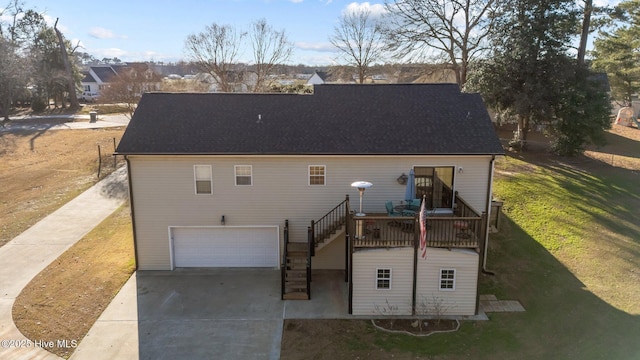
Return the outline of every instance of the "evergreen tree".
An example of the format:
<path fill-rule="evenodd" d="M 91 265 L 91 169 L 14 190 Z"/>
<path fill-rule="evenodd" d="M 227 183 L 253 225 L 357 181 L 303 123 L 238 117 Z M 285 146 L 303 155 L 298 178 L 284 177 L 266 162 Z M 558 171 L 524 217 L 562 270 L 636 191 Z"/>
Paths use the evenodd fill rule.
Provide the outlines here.
<path fill-rule="evenodd" d="M 619 4 L 618 11 L 613 13 L 613 17 L 618 25 L 608 31 L 601 31 L 594 42 L 594 51 L 592 52 L 594 69 L 606 72 L 610 81 L 613 99 L 626 106 L 630 105 L 632 97 L 640 91 L 640 0 L 631 0 Z"/>
<path fill-rule="evenodd" d="M 570 56 L 569 49 L 579 21 L 579 13 L 573 0 L 514 0 L 511 6 L 498 16 L 499 36 L 492 36 L 493 52 L 490 58 L 480 63 L 470 80 L 470 88 L 481 92 L 487 104 L 503 118 L 515 119 L 519 125 L 513 145 L 526 147 L 527 134 L 534 125 L 544 125 L 554 144 L 554 149 L 564 154 L 572 154 L 580 150 L 586 140 L 598 141 L 603 130 L 608 124 L 608 109 L 606 94 L 589 81 L 589 73 Z M 585 117 L 583 99 L 605 99 L 592 104 L 600 106 L 595 113 Z M 607 120 L 604 125 L 602 117 Z"/>

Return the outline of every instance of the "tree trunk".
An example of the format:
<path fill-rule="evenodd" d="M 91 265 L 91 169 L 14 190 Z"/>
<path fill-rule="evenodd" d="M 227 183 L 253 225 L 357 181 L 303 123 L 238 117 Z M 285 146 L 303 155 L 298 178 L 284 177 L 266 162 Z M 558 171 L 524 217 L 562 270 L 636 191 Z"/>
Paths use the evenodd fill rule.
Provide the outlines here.
<path fill-rule="evenodd" d="M 0 110 L 2 113 L 2 117 L 4 117 L 4 122 L 6 122 L 10 121 L 9 115 L 10 105 L 11 101 L 9 97 L 7 99 L 3 101 L 5 103 L 0 106 Z"/>
<path fill-rule="evenodd" d="M 584 16 L 583 20 L 581 36 L 578 51 L 578 65 L 583 66 L 585 60 L 586 48 L 588 39 L 590 24 L 590 19 L 592 11 L 593 6 L 592 5 L 592 0 L 585 0 L 584 12 Z"/>
<path fill-rule="evenodd" d="M 67 52 L 62 33 L 57 29 L 57 24 L 58 20 L 57 18 L 54 25 L 54 29 L 57 35 L 63 63 L 64 64 L 68 87 L 70 102 L 70 109 L 74 110 L 78 110 L 80 107 L 76 92 L 76 87 L 75 82 L 73 78 L 73 73 L 69 61 Z"/>

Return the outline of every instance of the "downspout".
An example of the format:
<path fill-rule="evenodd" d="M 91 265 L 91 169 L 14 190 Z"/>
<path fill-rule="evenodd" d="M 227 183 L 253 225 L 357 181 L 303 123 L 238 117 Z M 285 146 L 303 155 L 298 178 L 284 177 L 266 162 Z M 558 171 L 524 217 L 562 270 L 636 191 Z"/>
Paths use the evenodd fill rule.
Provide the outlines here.
<path fill-rule="evenodd" d="M 139 268 L 138 255 L 137 237 L 136 224 L 134 206 L 133 191 L 131 171 L 130 161 L 127 155 L 125 155 L 124 158 L 126 162 L 127 166 L 127 170 L 128 188 L 130 208 L 132 223 L 132 227 L 134 247 L 134 255 L 136 270 L 140 269 Z"/>
<path fill-rule="evenodd" d="M 487 214 L 486 219 L 484 239 L 484 244 L 482 266 L 482 271 L 484 274 L 495 275 L 494 271 L 491 271 L 486 268 L 487 262 L 487 255 L 489 242 L 490 216 L 491 207 L 492 199 L 492 194 L 494 171 L 494 165 L 496 156 L 492 154 L 492 158 L 490 162 L 489 176 L 487 196 L 487 200 L 485 213 Z"/>

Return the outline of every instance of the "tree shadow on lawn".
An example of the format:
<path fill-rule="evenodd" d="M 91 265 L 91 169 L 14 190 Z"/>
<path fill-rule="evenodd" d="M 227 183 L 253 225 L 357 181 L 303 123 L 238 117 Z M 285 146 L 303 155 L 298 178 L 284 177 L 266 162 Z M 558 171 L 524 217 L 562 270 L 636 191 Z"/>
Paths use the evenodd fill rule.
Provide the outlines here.
<path fill-rule="evenodd" d="M 15 136 L 26 137 L 31 136 L 30 143 L 30 150 L 35 151 L 35 143 L 38 138 L 48 132 L 55 126 L 69 122 L 73 122 L 73 119 L 48 118 L 46 119 L 38 119 L 14 120 L 6 124 L 2 127 L 0 127 L 0 143 L 2 139 L 6 139 L 5 135 L 10 134 Z"/>
<path fill-rule="evenodd" d="M 626 236 L 637 245 L 640 245 L 640 184 L 637 171 L 612 166 L 603 162 L 582 156 L 571 158 L 538 153 L 532 156 L 528 154 L 513 157 L 537 166 L 545 172 L 550 182 L 545 186 L 541 186 L 539 178 L 525 175 L 517 181 L 531 192 L 544 191 L 543 197 L 552 199 L 560 207 L 569 205 L 574 206 L 599 225 L 603 225 L 612 232 Z M 553 190 L 554 187 L 564 189 L 570 193 L 569 199 L 573 204 L 566 204 L 567 200 L 565 193 L 557 197 Z M 584 224 L 574 224 L 571 218 L 563 219 L 568 226 L 584 227 Z M 640 254 L 636 250 L 632 255 L 640 259 Z"/>
<path fill-rule="evenodd" d="M 495 351 L 484 349 L 482 344 L 503 344 L 507 347 L 497 350 L 497 354 L 520 359 L 633 359 L 640 358 L 640 345 L 637 340 L 640 335 L 640 317 L 621 311 L 595 295 L 556 258 L 508 217 L 504 216 L 503 230 L 492 238 L 489 248 L 488 267 L 495 271 L 495 276 L 485 275 L 481 277 L 480 293 L 495 293 L 500 298 L 519 300 L 527 311 L 523 313 L 505 314 L 491 313 L 489 322 L 466 327 L 469 337 L 479 328 L 477 351 L 484 355 L 486 350 L 496 355 Z M 616 291 L 616 284 L 611 284 L 611 291 Z M 497 335 L 503 340 L 495 340 Z M 612 270 L 603 268 L 602 272 Z"/>
<path fill-rule="evenodd" d="M 640 159 L 640 153 L 638 150 L 640 147 L 640 143 L 639 141 L 610 132 L 605 132 L 605 138 L 608 143 L 603 146 L 588 146 L 587 149 L 607 154 L 630 157 Z M 629 127 L 630 131 L 636 131 L 640 133 L 640 129 Z"/>

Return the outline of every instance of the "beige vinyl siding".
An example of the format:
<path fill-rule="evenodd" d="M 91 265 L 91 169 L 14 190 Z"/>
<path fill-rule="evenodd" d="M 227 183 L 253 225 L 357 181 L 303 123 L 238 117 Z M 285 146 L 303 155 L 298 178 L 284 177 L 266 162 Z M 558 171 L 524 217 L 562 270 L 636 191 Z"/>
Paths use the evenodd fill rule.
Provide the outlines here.
<path fill-rule="evenodd" d="M 440 303 L 442 314 L 451 315 L 474 315 L 476 306 L 478 266 L 479 256 L 475 251 L 464 249 L 452 249 L 428 248 L 426 259 L 418 258 L 416 293 L 416 308 L 419 313 L 424 308 L 433 313 L 434 303 Z M 455 290 L 440 290 L 440 269 L 455 269 Z"/>
<path fill-rule="evenodd" d="M 411 315 L 412 311 L 414 248 L 403 248 L 369 249 L 356 251 L 353 255 L 353 271 L 352 275 L 353 289 L 352 307 L 353 315 Z M 391 269 L 392 274 L 391 283 L 391 289 L 376 289 L 376 283 L 377 269 Z M 392 311 L 391 307 L 398 307 Z"/>
<path fill-rule="evenodd" d="M 319 250 L 316 250 L 316 254 L 312 259 L 312 269 L 326 269 L 343 270 L 345 267 L 345 240 L 344 231 L 337 238 Z"/>
<path fill-rule="evenodd" d="M 312 219 L 318 219 L 350 195 L 353 210 L 358 206 L 358 190 L 350 187 L 351 182 L 362 180 L 372 182 L 373 186 L 364 193 L 363 210 L 370 213 L 385 213 L 385 200 L 396 202 L 404 199 L 405 186 L 395 180 L 403 173 L 407 173 L 414 166 L 463 166 L 463 172 L 454 174 L 455 189 L 459 191 L 461 196 L 481 212 L 485 207 L 490 156 L 440 157 L 414 156 L 176 156 L 128 156 L 130 161 L 138 254 L 138 265 L 141 270 L 169 270 L 170 266 L 168 227 L 173 226 L 218 226 L 223 215 L 228 226 L 281 226 L 280 240 L 285 218 L 290 220 L 290 241 L 304 242 L 307 238 L 307 229 Z M 194 194 L 194 165 L 211 165 L 213 194 L 204 196 Z M 236 186 L 234 165 L 252 165 L 252 186 Z M 310 186 L 308 179 L 309 165 L 326 165 L 325 186 Z M 317 264 L 331 268 L 344 261 L 344 250 L 326 248 L 331 255 L 324 255 L 322 249 L 316 257 L 330 256 L 331 259 L 318 260 Z M 332 259 L 340 253 L 340 260 Z"/>

